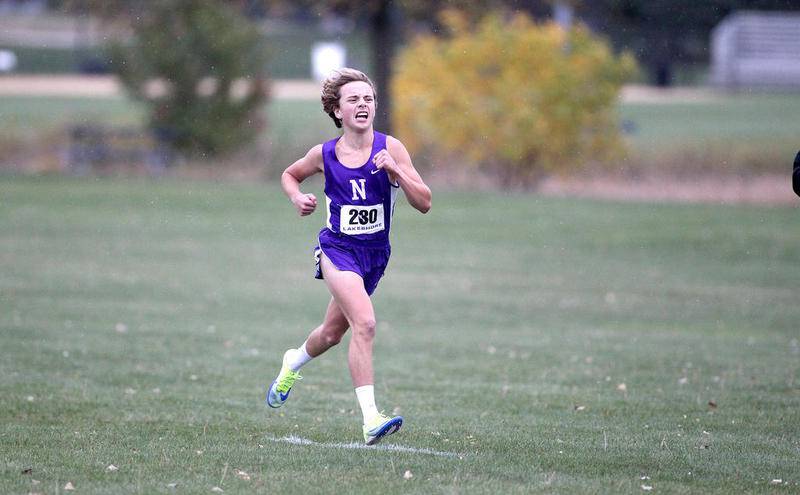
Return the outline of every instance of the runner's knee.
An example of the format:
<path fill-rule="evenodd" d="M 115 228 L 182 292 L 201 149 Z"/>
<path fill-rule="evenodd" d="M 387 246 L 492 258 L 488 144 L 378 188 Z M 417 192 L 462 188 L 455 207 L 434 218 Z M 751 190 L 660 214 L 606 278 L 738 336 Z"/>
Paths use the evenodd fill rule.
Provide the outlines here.
<path fill-rule="evenodd" d="M 368 340 L 372 340 L 375 335 L 376 323 L 374 318 L 363 318 L 353 322 L 353 333 L 354 337 L 361 339 Z"/>

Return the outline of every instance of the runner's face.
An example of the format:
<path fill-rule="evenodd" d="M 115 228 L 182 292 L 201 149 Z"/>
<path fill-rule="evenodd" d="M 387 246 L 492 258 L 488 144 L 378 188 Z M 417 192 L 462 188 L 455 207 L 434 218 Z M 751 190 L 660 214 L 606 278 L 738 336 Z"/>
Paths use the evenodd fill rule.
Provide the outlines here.
<path fill-rule="evenodd" d="M 359 81 L 355 81 L 346 84 L 340 88 L 339 108 L 335 110 L 336 117 L 342 120 L 343 126 L 359 130 L 364 130 L 369 129 L 372 125 L 374 120 L 376 105 L 373 91 L 371 86 L 365 82 Z"/>

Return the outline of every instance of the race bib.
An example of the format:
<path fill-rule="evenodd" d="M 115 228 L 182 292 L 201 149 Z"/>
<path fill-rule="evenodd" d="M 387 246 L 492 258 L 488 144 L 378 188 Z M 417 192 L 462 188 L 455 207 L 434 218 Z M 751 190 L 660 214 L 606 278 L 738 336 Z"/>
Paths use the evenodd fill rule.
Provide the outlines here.
<path fill-rule="evenodd" d="M 342 205 L 340 213 L 340 233 L 349 235 L 368 234 L 383 231 L 385 227 L 384 224 L 384 208 L 382 204 L 368 206 Z"/>

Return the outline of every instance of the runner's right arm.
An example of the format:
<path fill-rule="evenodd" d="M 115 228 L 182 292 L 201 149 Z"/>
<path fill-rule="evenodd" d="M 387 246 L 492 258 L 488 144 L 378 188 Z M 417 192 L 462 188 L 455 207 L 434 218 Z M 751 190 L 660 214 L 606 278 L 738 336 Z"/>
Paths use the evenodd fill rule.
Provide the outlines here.
<path fill-rule="evenodd" d="M 284 171 L 281 177 L 281 184 L 284 191 L 301 216 L 307 216 L 314 212 L 317 204 L 316 197 L 312 194 L 305 194 L 300 191 L 300 184 L 309 177 L 323 171 L 322 145 L 320 144 L 312 148 L 306 155 L 295 162 Z"/>

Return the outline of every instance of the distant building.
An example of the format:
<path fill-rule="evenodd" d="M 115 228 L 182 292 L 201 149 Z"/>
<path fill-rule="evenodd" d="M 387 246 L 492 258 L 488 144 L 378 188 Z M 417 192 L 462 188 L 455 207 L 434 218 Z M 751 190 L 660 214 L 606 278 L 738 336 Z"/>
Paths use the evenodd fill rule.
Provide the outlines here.
<path fill-rule="evenodd" d="M 711 84 L 727 88 L 773 88 L 800 89 L 800 14 L 784 12 L 756 12 L 742 11 L 728 16 L 713 29 L 711 44 Z"/>

